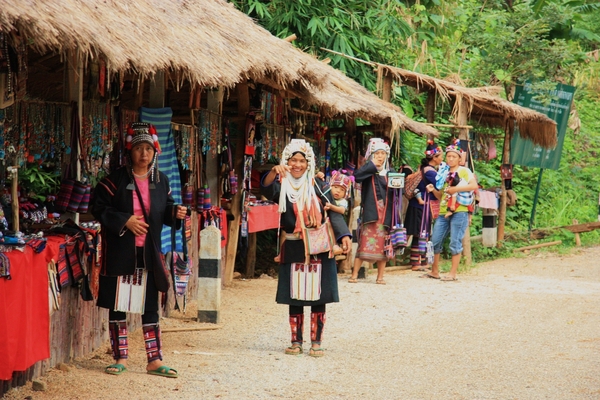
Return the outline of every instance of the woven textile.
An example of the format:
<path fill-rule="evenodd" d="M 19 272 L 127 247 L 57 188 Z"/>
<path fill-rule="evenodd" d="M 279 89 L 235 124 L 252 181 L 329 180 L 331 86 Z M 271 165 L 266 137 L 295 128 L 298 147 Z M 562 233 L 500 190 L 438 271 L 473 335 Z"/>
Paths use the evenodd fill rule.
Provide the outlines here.
<path fill-rule="evenodd" d="M 156 128 L 162 152 L 158 158 L 158 168 L 168 177 L 172 195 L 176 204 L 182 204 L 181 189 L 181 180 L 179 172 L 178 163 L 175 149 L 175 145 L 171 129 L 171 124 L 172 110 L 170 107 L 162 108 L 152 108 L 140 107 L 140 122 L 152 123 Z M 163 226 L 161 234 L 161 249 L 162 253 L 171 252 L 170 227 Z M 177 251 L 182 251 L 181 244 L 177 243 Z"/>

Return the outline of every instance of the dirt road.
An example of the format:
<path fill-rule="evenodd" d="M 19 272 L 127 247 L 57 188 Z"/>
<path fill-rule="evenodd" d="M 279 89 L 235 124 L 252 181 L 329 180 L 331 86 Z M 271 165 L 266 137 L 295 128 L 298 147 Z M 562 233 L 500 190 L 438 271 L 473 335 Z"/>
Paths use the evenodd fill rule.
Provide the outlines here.
<path fill-rule="evenodd" d="M 347 276 L 340 275 L 340 303 L 328 306 L 324 341 L 325 357 L 289 356 L 282 353 L 289 339 L 286 307 L 274 303 L 276 281 L 272 279 L 237 281 L 223 292 L 221 330 L 162 334 L 166 364 L 179 370 L 180 379 L 168 379 L 145 374 L 145 358 L 140 331 L 133 333 L 130 343 L 130 369 L 120 377 L 103 374 L 103 368 L 112 361 L 104 348 L 89 357 L 74 361 L 69 372 L 54 370 L 40 380 L 47 383 L 46 392 L 32 392 L 31 385 L 12 391 L 4 398 L 17 399 L 126 399 L 450 399 L 600 399 L 600 247 L 579 249 L 568 255 L 542 253 L 484 263 L 460 277 L 457 283 L 418 278 L 418 272 L 394 271 L 386 275 L 387 285 L 375 285 L 373 275 L 358 284 L 347 284 Z M 161 322 L 163 328 L 199 326 L 191 320 L 170 318 Z M 190 306 L 185 317 L 195 316 L 195 310 Z"/>

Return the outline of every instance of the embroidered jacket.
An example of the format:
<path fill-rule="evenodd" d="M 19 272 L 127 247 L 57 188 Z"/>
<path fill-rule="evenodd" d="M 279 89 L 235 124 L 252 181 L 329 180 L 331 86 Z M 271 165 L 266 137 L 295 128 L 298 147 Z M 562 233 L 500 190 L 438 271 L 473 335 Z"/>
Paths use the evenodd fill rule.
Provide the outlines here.
<path fill-rule="evenodd" d="M 387 188 L 387 177 L 380 176 L 375 165 L 372 161 L 368 161 L 360 168 L 354 171 L 355 181 L 361 184 L 361 205 L 362 209 L 361 218 L 361 224 L 378 221 L 377 200 L 383 200 L 385 208 L 385 213 L 384 226 L 390 227 L 392 220 L 393 198 L 393 191 Z"/>
<path fill-rule="evenodd" d="M 135 235 L 124 226 L 133 214 L 133 194 L 136 190 L 130 184 L 132 182 L 124 166 L 111 174 L 98 183 L 94 190 L 92 205 L 92 214 L 101 223 L 102 247 L 102 265 L 101 274 L 108 276 L 132 275 L 136 266 Z M 146 268 L 150 270 L 161 261 L 155 259 L 159 257 L 161 232 L 163 224 L 171 226 L 174 221 L 179 225 L 181 221 L 174 219 L 175 205 L 171 195 L 167 176 L 159 171 L 160 177 L 159 182 L 151 182 L 149 191 L 150 197 L 149 228 L 144 247 L 144 257 Z M 157 248 L 155 248 L 150 235 L 154 238 Z"/>
<path fill-rule="evenodd" d="M 305 258 L 304 243 L 302 239 L 296 240 L 291 240 L 287 239 L 284 243 L 284 247 L 282 253 L 282 263 L 300 262 L 304 262 Z M 329 212 L 328 215 L 337 241 L 340 242 L 344 236 L 351 236 L 347 225 L 342 215 L 335 212 Z M 289 233 L 293 233 L 296 225 L 296 216 L 294 212 L 293 204 L 286 199 L 286 212 L 281 215 L 281 221 L 282 231 Z M 281 185 L 277 180 L 268 186 L 263 186 L 261 180 L 261 191 L 265 197 L 278 203 Z M 315 180 L 315 191 L 322 205 L 328 201 L 332 203 L 334 202 L 330 192 L 325 192 L 323 181 Z M 324 257 L 328 253 L 323 253 Z"/>

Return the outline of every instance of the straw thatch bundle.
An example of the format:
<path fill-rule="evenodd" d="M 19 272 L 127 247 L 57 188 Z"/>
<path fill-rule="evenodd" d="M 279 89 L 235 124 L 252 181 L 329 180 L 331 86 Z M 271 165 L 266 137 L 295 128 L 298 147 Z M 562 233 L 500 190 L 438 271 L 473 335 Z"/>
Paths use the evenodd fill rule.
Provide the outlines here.
<path fill-rule="evenodd" d="M 232 86 L 243 80 L 267 76 L 283 87 L 295 85 L 305 86 L 309 83 L 313 86 L 319 86 L 324 77 L 322 69 L 312 69 L 310 56 L 296 49 L 289 43 L 275 37 L 224 0 L 3 0 L 0 9 L 0 30 L 17 30 L 42 54 L 49 50 L 63 53 L 77 48 L 93 60 L 102 54 L 110 71 L 134 71 L 148 77 L 161 70 L 179 72 L 181 78 L 207 86 Z"/>
<path fill-rule="evenodd" d="M 413 120 L 406 116 L 400 108 L 379 98 L 361 85 L 347 76 L 342 72 L 315 60 L 329 71 L 328 78 L 321 87 L 310 87 L 299 95 L 310 105 L 315 105 L 319 107 L 323 115 L 330 117 L 337 117 L 344 116 L 352 118 L 361 118 L 379 124 L 390 127 L 391 131 L 398 134 L 400 129 L 405 129 L 420 135 L 436 137 L 440 135 L 435 128 Z"/>
<path fill-rule="evenodd" d="M 39 52 L 55 51 L 62 54 L 77 49 L 91 60 L 101 56 L 105 59 L 109 71 L 128 71 L 151 77 L 159 70 L 176 72 L 179 80 L 187 80 L 205 86 L 232 86 L 246 79 L 270 83 L 274 86 L 300 93 L 309 104 L 317 104 L 328 116 L 359 117 L 377 123 L 386 123 L 394 130 L 407 129 L 419 134 L 437 136 L 437 130 L 407 118 L 399 108 L 384 102 L 340 72 L 272 35 L 224 0 L 101 0 L 3 0 L 0 10 L 0 30 L 17 30 Z"/>
<path fill-rule="evenodd" d="M 519 129 L 520 135 L 545 148 L 554 148 L 557 143 L 557 129 L 555 121 L 545 115 L 531 109 L 517 105 L 498 96 L 495 89 L 487 88 L 469 88 L 444 80 L 395 67 L 378 64 L 379 74 L 389 73 L 399 82 L 413 87 L 420 91 L 436 91 L 440 98 L 445 101 L 450 101 L 454 103 L 452 114 L 456 118 L 464 101 L 468 108 L 467 113 L 471 121 L 475 121 L 484 125 L 505 127 L 508 120 L 514 120 Z"/>

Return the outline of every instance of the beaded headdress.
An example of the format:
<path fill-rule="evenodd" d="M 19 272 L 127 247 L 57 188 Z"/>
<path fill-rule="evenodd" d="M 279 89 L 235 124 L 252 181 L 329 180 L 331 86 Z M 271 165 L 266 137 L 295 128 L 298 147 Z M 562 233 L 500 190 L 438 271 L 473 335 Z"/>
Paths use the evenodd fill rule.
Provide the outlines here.
<path fill-rule="evenodd" d="M 310 144 L 301 139 L 292 139 L 288 145 L 284 148 L 280 163 L 282 165 L 287 165 L 290 158 L 297 153 L 301 153 L 307 161 L 308 165 L 306 170 L 300 178 L 295 178 L 288 172 L 285 177 L 281 177 L 281 188 L 279 204 L 279 212 L 282 213 L 286 211 L 286 199 L 297 206 L 301 212 L 304 208 L 310 210 L 312 203 L 314 203 L 316 198 L 314 186 L 315 164 L 315 157 L 314 152 Z"/>
<path fill-rule="evenodd" d="M 442 153 L 442 149 L 441 146 L 437 145 L 433 140 L 429 139 L 427 142 L 427 146 L 425 152 L 425 154 L 427 158 L 431 158 L 438 154 Z"/>
<path fill-rule="evenodd" d="M 154 182 L 156 172 L 156 182 L 159 181 L 157 157 L 161 153 L 161 149 L 158 138 L 157 132 L 155 126 L 151 124 L 142 122 L 133 122 L 128 125 L 126 133 L 126 148 L 129 152 L 137 145 L 143 143 L 149 143 L 155 150 L 154 155 L 148 173 L 151 173 L 151 181 Z M 134 176 L 133 171 L 132 170 L 131 172 Z"/>
<path fill-rule="evenodd" d="M 151 124 L 142 122 L 135 122 L 130 124 L 127 128 L 126 141 L 126 149 L 130 150 L 137 145 L 141 143 L 148 143 L 153 146 L 157 153 L 161 154 L 161 149 L 156 130 L 155 126 Z"/>
<path fill-rule="evenodd" d="M 460 156 L 463 152 L 462 148 L 460 146 L 460 141 L 459 139 L 455 139 L 453 142 L 453 143 L 446 147 L 445 151 L 446 153 L 450 152 L 454 152 Z"/>
<path fill-rule="evenodd" d="M 341 186 L 345 188 L 346 192 L 346 198 L 350 197 L 350 190 L 354 181 L 354 177 L 346 175 L 347 170 L 342 170 L 338 171 L 334 170 L 332 173 L 330 183 L 329 181 L 330 186 Z"/>

